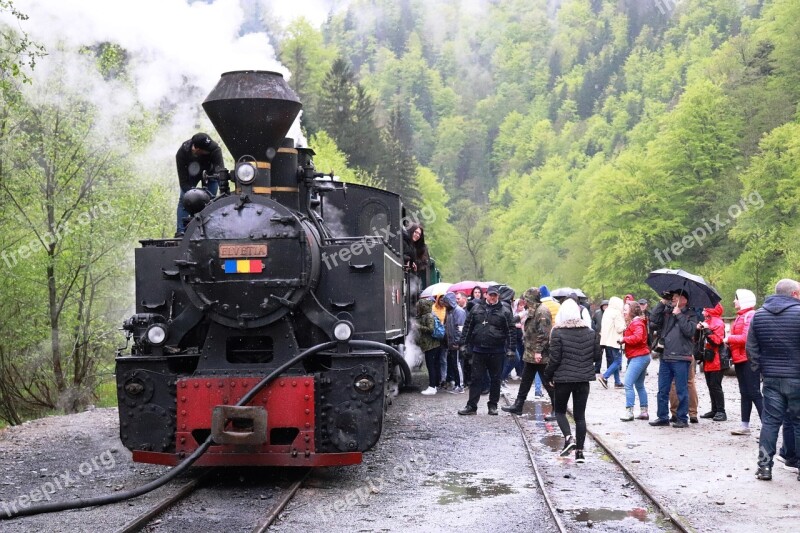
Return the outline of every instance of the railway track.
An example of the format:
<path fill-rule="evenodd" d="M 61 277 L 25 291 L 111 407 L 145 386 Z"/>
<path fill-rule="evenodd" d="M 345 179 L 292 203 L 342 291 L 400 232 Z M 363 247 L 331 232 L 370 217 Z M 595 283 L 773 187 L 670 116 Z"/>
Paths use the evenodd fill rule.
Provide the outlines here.
<path fill-rule="evenodd" d="M 145 530 L 150 524 L 155 526 L 154 522 L 166 511 L 181 502 L 186 500 L 200 489 L 207 486 L 212 479 L 218 479 L 223 473 L 223 469 L 210 469 L 189 481 L 132 520 L 116 533 L 134 533 Z M 297 492 L 310 473 L 312 469 L 302 469 L 295 474 L 295 478 L 288 489 L 284 489 L 278 500 L 263 513 L 254 520 L 253 533 L 262 533 L 268 530 Z"/>
<path fill-rule="evenodd" d="M 693 530 L 686 524 L 665 504 L 660 501 L 653 493 L 620 459 L 606 443 L 596 434 L 587 428 L 587 437 L 594 441 L 622 471 L 625 475 L 641 494 L 655 506 L 666 520 L 678 531 L 682 533 L 689 533 Z M 562 513 L 554 502 L 550 494 L 540 468 L 537 464 L 535 451 L 531 444 L 520 417 L 516 415 L 512 415 L 523 439 L 539 488 L 543 495 L 549 511 L 559 532 L 566 533 L 570 530 L 561 518 Z M 503 395 L 506 404 L 510 405 L 507 395 Z M 572 412 L 568 411 L 570 417 Z"/>

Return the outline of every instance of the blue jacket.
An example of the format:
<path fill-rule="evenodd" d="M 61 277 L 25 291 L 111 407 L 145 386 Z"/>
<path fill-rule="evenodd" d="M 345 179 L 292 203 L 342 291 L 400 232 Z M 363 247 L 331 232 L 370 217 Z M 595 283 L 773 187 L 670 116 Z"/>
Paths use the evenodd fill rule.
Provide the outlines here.
<path fill-rule="evenodd" d="M 792 378 L 800 379 L 800 300 L 785 295 L 772 295 L 767 297 L 762 307 L 756 311 L 753 317 L 747 339 L 746 349 L 753 371 L 765 377 Z"/>
<path fill-rule="evenodd" d="M 454 293 L 448 293 L 444 295 L 443 300 L 448 307 L 445 325 L 447 348 L 450 350 L 457 349 L 460 340 L 461 332 L 460 327 L 464 325 L 466 318 L 466 311 L 457 305 L 456 297 Z"/>

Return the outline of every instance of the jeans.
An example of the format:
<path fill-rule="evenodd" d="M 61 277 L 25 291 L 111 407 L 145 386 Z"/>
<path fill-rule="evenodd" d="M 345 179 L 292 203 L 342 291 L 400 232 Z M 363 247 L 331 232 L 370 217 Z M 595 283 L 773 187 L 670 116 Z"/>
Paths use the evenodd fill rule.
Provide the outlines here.
<path fill-rule="evenodd" d="M 535 396 L 542 396 L 542 380 L 539 373 L 536 373 L 534 380 L 534 386 Z"/>
<path fill-rule="evenodd" d="M 696 368 L 696 363 L 692 360 L 689 366 L 689 371 L 687 380 L 688 386 L 688 413 L 690 417 L 697 417 L 698 413 L 698 402 L 699 402 L 695 384 Z M 670 410 L 672 415 L 677 417 L 677 412 L 678 398 L 674 383 L 670 389 L 669 400 Z"/>
<path fill-rule="evenodd" d="M 573 399 L 573 415 L 576 425 L 576 449 L 583 450 L 586 432 L 586 426 L 585 413 L 590 387 L 589 382 L 571 382 L 569 383 L 556 383 L 554 395 L 554 410 L 557 422 L 564 436 L 569 436 L 571 432 L 568 420 L 566 416 L 566 412 L 568 400 L 571 394 Z"/>
<path fill-rule="evenodd" d="M 677 419 L 688 424 L 688 378 L 690 361 L 667 361 L 661 360 L 659 367 L 658 382 L 657 405 L 657 416 L 659 420 L 669 420 L 669 394 L 672 383 L 674 380 L 678 401 L 678 405 L 676 415 Z"/>
<path fill-rule="evenodd" d="M 508 378 L 512 369 L 516 371 L 517 375 L 521 377 L 522 372 L 523 368 L 521 357 L 519 352 L 515 350 L 515 358 L 512 362 L 506 359 L 503 369 L 501 378 L 502 381 L 506 381 Z"/>
<path fill-rule="evenodd" d="M 715 371 L 705 372 L 705 377 L 708 388 L 711 401 L 711 411 L 715 413 L 725 413 L 724 393 L 722 388 L 723 370 Z"/>
<path fill-rule="evenodd" d="M 499 353 L 487 353 L 473 352 L 473 363 L 472 380 L 469 392 L 469 398 L 467 405 L 476 410 L 481 393 L 483 377 L 488 370 L 490 380 L 488 407 L 489 406 L 496 408 L 500 395 L 501 375 L 505 354 L 501 352 Z"/>
<path fill-rule="evenodd" d="M 759 386 L 759 377 L 753 372 L 749 360 L 741 363 L 735 363 L 735 367 L 741 398 L 741 421 L 749 424 L 753 405 L 755 405 L 759 418 L 762 418 L 763 404 L 763 398 Z"/>
<path fill-rule="evenodd" d="M 453 379 L 452 380 L 455 384 L 455 386 L 462 387 L 465 385 L 464 379 L 464 375 L 461 358 L 459 350 L 448 350 L 447 352 L 449 372 Z"/>
<path fill-rule="evenodd" d="M 177 216 L 176 232 L 182 235 L 185 231 L 186 225 L 184 221 L 189 215 L 183 205 L 183 197 L 185 193 L 192 189 L 190 187 L 184 190 L 182 186 L 181 189 L 178 201 L 176 218 Z M 219 184 L 217 180 L 210 180 L 208 184 L 207 189 L 213 198 L 215 198 L 218 192 Z"/>
<path fill-rule="evenodd" d="M 638 392 L 640 406 L 643 409 L 647 409 L 648 405 L 647 394 L 644 385 L 646 371 L 650 363 L 650 359 L 649 355 L 632 357 L 628 362 L 628 365 L 624 380 L 626 399 L 626 408 L 633 408 L 635 403 L 635 396 Z"/>
<path fill-rule="evenodd" d="M 773 464 L 773 458 L 775 454 L 778 435 L 785 415 L 793 426 L 795 449 L 800 445 L 800 379 L 788 378 L 764 377 L 762 391 L 764 401 L 762 417 L 762 426 L 759 441 L 759 447 L 758 466 L 771 468 Z"/>
<path fill-rule="evenodd" d="M 796 455 L 797 444 L 794 439 L 794 427 L 787 409 L 787 411 L 784 415 L 782 431 L 783 437 L 783 443 L 779 453 L 786 461 L 787 464 L 797 466 L 797 453 Z"/>
<path fill-rule="evenodd" d="M 620 349 L 607 346 L 605 346 L 606 354 L 607 358 L 612 356 L 613 360 L 603 375 L 603 376 L 607 380 L 613 373 L 615 385 L 621 383 L 620 376 L 620 369 L 622 365 L 622 354 Z"/>
<path fill-rule="evenodd" d="M 440 371 L 439 375 L 440 383 L 447 381 L 448 369 L 448 351 L 446 347 L 442 346 L 439 353 L 439 367 Z"/>

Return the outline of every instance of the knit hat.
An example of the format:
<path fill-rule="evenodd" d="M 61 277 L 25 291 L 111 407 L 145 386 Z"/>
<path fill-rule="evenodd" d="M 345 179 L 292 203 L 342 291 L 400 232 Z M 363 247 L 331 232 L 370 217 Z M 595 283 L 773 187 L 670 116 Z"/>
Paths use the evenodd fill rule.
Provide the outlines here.
<path fill-rule="evenodd" d="M 756 298 L 755 294 L 751 291 L 746 289 L 737 289 L 736 292 L 736 298 L 739 302 L 740 309 L 745 309 L 755 307 L 756 303 Z"/>
<path fill-rule="evenodd" d="M 208 135 L 204 133 L 198 133 L 193 136 L 191 140 L 192 144 L 195 148 L 209 152 L 213 150 L 214 143 Z"/>
<path fill-rule="evenodd" d="M 547 286 L 543 285 L 539 287 L 540 297 L 543 298 L 550 297 L 551 295 L 549 290 Z"/>

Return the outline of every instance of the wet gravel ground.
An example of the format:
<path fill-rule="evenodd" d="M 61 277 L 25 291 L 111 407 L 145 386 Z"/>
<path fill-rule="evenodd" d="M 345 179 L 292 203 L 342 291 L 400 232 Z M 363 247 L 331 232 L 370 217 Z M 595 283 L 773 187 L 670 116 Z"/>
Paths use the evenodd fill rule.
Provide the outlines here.
<path fill-rule="evenodd" d="M 462 417 L 455 412 L 466 403 L 466 395 L 442 393 L 427 398 L 412 390 L 394 399 L 380 444 L 356 466 L 314 470 L 272 528 L 277 531 L 454 531 L 468 528 L 473 531 L 556 531 L 540 493 L 518 428 L 508 413 L 489 418 L 482 396 L 478 416 Z M 625 391 L 592 384 L 587 411 L 588 424 L 667 507 L 696 531 L 796 531 L 800 518 L 797 475 L 775 466 L 771 483 L 755 480 L 759 420 L 754 411 L 751 437 L 732 436 L 729 431 L 738 427 L 739 403 L 735 376 L 723 381 L 729 422 L 701 421 L 687 429 L 653 428 L 643 421 L 621 422 Z M 0 514 L 6 505 L 26 503 L 26 498 L 42 498 L 46 491 L 55 502 L 134 488 L 154 479 L 167 468 L 131 463 L 129 452 L 119 444 L 116 409 L 98 409 L 76 415 L 46 418 L 0 431 Z M 563 442 L 556 424 L 541 420 L 550 409 L 545 401 L 528 401 L 521 419 L 549 494 L 561 512 L 560 517 L 570 531 L 596 530 L 611 531 L 670 531 L 670 527 L 632 485 L 617 466 L 591 440 L 586 443 L 587 464 L 576 465 L 573 459 L 557 456 Z M 249 531 L 254 518 L 269 511 L 290 480 L 286 475 L 267 469 L 234 470 L 162 516 L 148 531 Z M 2 532 L 56 531 L 115 531 L 197 473 L 191 473 L 168 486 L 132 501 L 99 508 L 23 518 L 0 523 Z M 654 414 L 658 363 L 652 363 L 646 384 Z M 708 410 L 709 402 L 703 375 L 698 373 L 699 414 Z M 425 383 L 424 373 L 415 376 L 418 385 Z M 511 382 L 510 400 L 515 397 L 516 382 Z"/>

